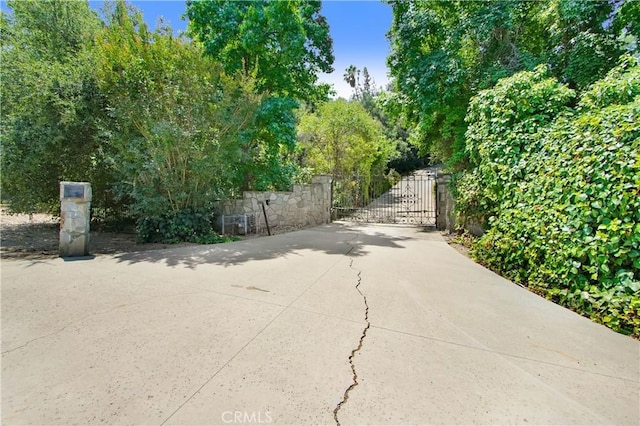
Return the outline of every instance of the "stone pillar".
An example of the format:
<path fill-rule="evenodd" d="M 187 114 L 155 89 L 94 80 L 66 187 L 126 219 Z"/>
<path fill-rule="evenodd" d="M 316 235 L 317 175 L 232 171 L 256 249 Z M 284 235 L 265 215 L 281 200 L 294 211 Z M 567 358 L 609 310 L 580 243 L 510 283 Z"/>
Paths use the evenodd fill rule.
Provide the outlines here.
<path fill-rule="evenodd" d="M 322 194 L 321 207 L 320 207 L 322 214 L 322 223 L 331 223 L 331 208 L 332 176 L 328 175 L 320 175 L 312 177 L 312 185 L 317 184 L 321 185 L 322 189 Z M 317 203 L 320 200 L 316 200 Z"/>
<path fill-rule="evenodd" d="M 92 197 L 91 185 L 86 182 L 60 182 L 60 189 L 61 211 L 61 220 L 59 238 L 59 257 L 71 257 L 84 256 L 88 255 L 88 251 L 90 228 L 90 205 Z"/>
<path fill-rule="evenodd" d="M 438 175 L 436 182 L 436 193 L 437 199 L 436 204 L 437 208 L 436 215 L 436 228 L 441 231 L 446 230 L 453 233 L 455 230 L 455 218 L 453 213 L 454 207 L 454 201 L 449 186 L 451 179 L 451 175 Z"/>

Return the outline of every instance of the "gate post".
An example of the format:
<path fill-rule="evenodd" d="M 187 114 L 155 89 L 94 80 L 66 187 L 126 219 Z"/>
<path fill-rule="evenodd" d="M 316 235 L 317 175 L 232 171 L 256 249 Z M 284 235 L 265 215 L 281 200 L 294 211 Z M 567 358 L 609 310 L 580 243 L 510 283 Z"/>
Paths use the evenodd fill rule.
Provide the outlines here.
<path fill-rule="evenodd" d="M 450 232 L 455 232 L 455 217 L 453 213 L 455 203 L 450 188 L 451 175 L 445 174 L 443 175 L 438 175 L 436 182 L 436 229 L 442 231 L 447 230 Z"/>
<path fill-rule="evenodd" d="M 318 175 L 313 177 L 312 178 L 312 184 L 319 185 L 321 189 L 318 199 L 316 201 L 317 205 L 316 207 L 322 214 L 322 223 L 331 223 L 332 219 L 331 215 L 333 198 L 333 177 L 330 175 Z"/>

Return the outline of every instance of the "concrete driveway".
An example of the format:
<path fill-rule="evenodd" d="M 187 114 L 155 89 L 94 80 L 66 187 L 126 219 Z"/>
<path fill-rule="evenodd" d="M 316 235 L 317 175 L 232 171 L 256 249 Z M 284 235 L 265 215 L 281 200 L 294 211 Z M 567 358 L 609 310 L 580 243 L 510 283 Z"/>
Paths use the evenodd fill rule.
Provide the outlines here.
<path fill-rule="evenodd" d="M 90 261 L 2 261 L 2 424 L 13 424 L 459 424 L 638 424 L 640 420 L 640 343 L 613 332 L 533 294 L 477 265 L 450 248 L 438 234 L 408 227 L 333 224 L 303 231 L 227 244 L 98 257 Z"/>

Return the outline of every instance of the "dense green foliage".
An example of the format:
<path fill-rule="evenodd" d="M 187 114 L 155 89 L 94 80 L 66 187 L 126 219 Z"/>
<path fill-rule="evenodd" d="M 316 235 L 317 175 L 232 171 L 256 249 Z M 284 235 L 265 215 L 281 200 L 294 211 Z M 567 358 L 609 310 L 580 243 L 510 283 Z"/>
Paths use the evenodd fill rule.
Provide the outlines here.
<path fill-rule="evenodd" d="M 466 129 L 465 118 L 470 99 L 481 90 L 492 87 L 498 80 L 523 70 L 532 70 L 539 64 L 549 64 L 553 76 L 571 88 L 581 90 L 601 77 L 615 65 L 624 44 L 621 35 L 637 36 L 637 24 L 632 24 L 636 6 L 626 3 L 614 10 L 614 2 L 583 0 L 558 0 L 541 2 L 523 1 L 453 1 L 424 0 L 408 1 L 389 1 L 393 9 L 393 23 L 389 35 L 393 47 L 388 62 L 398 95 L 396 101 L 412 127 L 412 140 L 424 152 L 429 152 L 458 170 L 466 167 L 465 137 Z"/>
<path fill-rule="evenodd" d="M 9 1 L 12 16 L 2 16 L 2 62 L 0 83 L 2 87 L 2 195 L 14 211 L 58 211 L 58 182 L 62 180 L 91 181 L 93 188 L 93 209 L 94 217 L 111 218 L 118 212 L 128 212 L 138 219 L 138 229 L 143 240 L 193 240 L 193 233 L 207 235 L 210 229 L 200 218 L 218 198 L 237 196 L 242 190 L 286 189 L 296 175 L 296 109 L 300 100 L 316 102 L 326 96 L 327 88 L 315 85 L 317 71 L 329 71 L 333 60 L 327 24 L 319 12 L 319 2 L 265 2 L 259 3 L 213 2 L 189 4 L 192 32 L 202 38 L 203 44 L 175 36 L 170 28 L 161 26 L 151 33 L 139 12 L 122 0 L 107 4 L 103 23 L 84 0 Z M 240 45 L 230 39 L 207 40 L 198 23 L 209 26 L 208 13 L 231 13 L 244 21 L 244 25 L 228 27 L 229 22 L 217 22 L 232 32 L 214 31 L 215 35 L 240 36 L 247 44 Z"/>
<path fill-rule="evenodd" d="M 63 180 L 91 180 L 99 193 L 106 184 L 99 167 L 100 160 L 95 157 L 98 147 L 95 137 L 99 129 L 94 115 L 100 111 L 102 100 L 97 90 L 91 58 L 84 51 L 84 46 L 90 43 L 101 23 L 85 2 L 9 1 L 7 5 L 13 9 L 13 19 L 2 15 L 2 24 L 0 80 L 2 96 L 1 144 L 2 154 L 2 200 L 10 200 L 14 210 L 30 212 L 40 210 L 53 211 L 58 207 L 58 181 Z"/>
<path fill-rule="evenodd" d="M 218 61 L 227 74 L 239 75 L 254 82 L 253 92 L 263 97 L 255 125 L 256 131 L 247 135 L 248 139 L 240 153 L 241 158 L 249 158 L 253 161 L 249 167 L 240 167 L 245 180 L 241 188 L 261 190 L 288 188 L 297 173 L 294 156 L 296 141 L 296 117 L 294 111 L 301 101 L 313 104 L 325 101 L 329 91 L 328 85 L 316 85 L 318 72 L 331 72 L 333 60 L 332 41 L 326 19 L 320 13 L 320 1 L 268 1 L 240 2 L 224 0 L 187 1 L 190 34 L 204 46 L 206 54 Z"/>
<path fill-rule="evenodd" d="M 467 117 L 469 124 L 466 136 L 466 147 L 472 169 L 467 173 L 462 173 L 458 176 L 457 195 L 458 209 L 483 224 L 487 223 L 487 218 L 497 213 L 504 198 L 517 191 L 518 181 L 523 175 L 523 168 L 528 166 L 527 158 L 522 157 L 532 149 L 537 150 L 539 131 L 553 121 L 560 112 L 564 111 L 575 96 L 575 92 L 548 76 L 545 66 L 540 66 L 533 72 L 521 72 L 510 78 L 500 80 L 494 88 L 480 93 L 472 100 Z"/>
<path fill-rule="evenodd" d="M 109 130 L 101 135 L 104 147 L 102 152 L 119 179 L 114 188 L 117 196 L 129 198 L 136 217 L 145 217 L 210 208 L 211 203 L 242 185 L 244 177 L 239 171 L 252 159 L 235 156 L 242 149 L 241 136 L 253 132 L 261 99 L 243 84 L 224 75 L 218 65 L 204 57 L 201 48 L 183 39 L 173 37 L 168 30 L 149 33 L 139 16 L 129 14 L 122 3 L 118 3 L 107 28 L 98 35 L 93 52 L 98 66 L 96 72 L 99 89 L 110 104 L 101 118 L 103 128 Z"/>
<path fill-rule="evenodd" d="M 335 177 L 357 175 L 367 177 L 384 170 L 391 153 L 390 145 L 384 136 L 380 122 L 370 116 L 361 104 L 355 101 L 346 101 L 341 99 L 324 103 L 313 113 L 307 112 L 302 115 L 299 130 L 300 145 L 305 155 L 305 165 L 313 169 L 315 173 L 322 173 L 329 174 Z"/>
<path fill-rule="evenodd" d="M 96 14 L 82 1 L 9 2 L 14 13 L 3 34 L 3 91 L 5 95 L 2 138 L 3 196 L 15 211 L 58 210 L 58 182 L 62 180 L 91 181 L 94 197 L 92 204 L 94 215 L 113 220 L 116 212 L 129 211 L 142 222 L 152 217 L 176 217 L 210 208 L 214 199 L 237 192 L 245 184 L 245 170 L 260 162 L 261 151 L 247 147 L 259 146 L 265 132 L 261 117 L 262 97 L 253 93 L 251 80 L 226 77 L 219 65 L 203 57 L 203 49 L 185 39 L 173 37 L 169 28 L 160 28 L 151 34 L 138 12 L 119 0 L 106 11 L 107 22 L 101 26 Z"/>
<path fill-rule="evenodd" d="M 502 80 L 492 89 L 482 92 L 472 100 L 468 116 L 467 146 L 473 167 L 458 185 L 460 210 L 487 220 L 489 229 L 475 244 L 474 256 L 481 262 L 518 282 L 522 282 L 544 295 L 624 333 L 640 336 L 640 177 L 640 66 L 635 59 L 627 58 L 623 64 L 616 68 L 581 95 L 575 108 L 569 107 L 574 103 L 575 93 L 546 73 L 543 67 Z"/>
<path fill-rule="evenodd" d="M 215 232 L 214 227 L 215 219 L 210 209 L 200 210 L 185 209 L 174 212 L 169 212 L 156 216 L 145 216 L 140 219 L 137 224 L 137 234 L 139 242 L 166 243 L 190 242 L 202 244 L 210 244 L 226 242 L 236 240 L 232 237 L 220 236 Z"/>
<path fill-rule="evenodd" d="M 316 85 L 318 72 L 331 72 L 334 59 L 328 25 L 325 18 L 320 14 L 321 2 L 316 0 L 310 1 L 295 0 L 289 1 L 273 1 L 263 0 L 247 2 L 241 1 L 218 0 L 200 1 L 187 1 L 187 13 L 191 35 L 203 43 L 207 53 L 220 62 L 228 73 L 232 74 L 239 71 L 256 79 L 258 91 L 308 101 L 325 98 L 329 87 Z"/>
<path fill-rule="evenodd" d="M 343 78 L 353 89 L 351 100 L 360 103 L 370 116 L 378 120 L 382 126 L 385 138 L 390 141 L 394 151 L 387 164 L 389 169 L 401 174 L 407 174 L 424 167 L 428 164 L 428 155 L 420 155 L 417 148 L 409 143 L 409 134 L 402 116 L 399 112 L 395 100 L 396 94 L 379 88 L 371 77 L 366 66 L 361 70 L 354 65 L 350 65 L 345 71 Z"/>
<path fill-rule="evenodd" d="M 444 161 L 453 174 L 453 190 L 461 226 L 478 224 L 487 231 L 475 244 L 475 258 L 498 272 L 623 333 L 640 335 L 640 227 L 640 204 L 638 73 L 639 1 L 556 0 L 541 2 L 519 1 L 389 1 L 394 13 L 389 37 L 393 48 L 388 60 L 395 90 L 385 97 L 385 110 L 397 116 L 410 130 L 410 142 Z M 628 58 L 617 68 L 624 51 L 636 55 L 636 59 Z"/>
<path fill-rule="evenodd" d="M 314 113 L 307 112 L 302 115 L 299 128 L 299 138 L 305 166 L 317 173 L 330 174 L 333 179 L 334 188 L 333 201 L 340 204 L 346 199 L 355 200 L 359 203 L 369 204 L 372 197 L 378 197 L 380 193 L 372 193 L 374 179 L 381 177 L 393 152 L 393 144 L 384 136 L 382 123 L 368 113 L 362 104 L 356 100 L 348 101 L 340 99 L 320 105 Z"/>

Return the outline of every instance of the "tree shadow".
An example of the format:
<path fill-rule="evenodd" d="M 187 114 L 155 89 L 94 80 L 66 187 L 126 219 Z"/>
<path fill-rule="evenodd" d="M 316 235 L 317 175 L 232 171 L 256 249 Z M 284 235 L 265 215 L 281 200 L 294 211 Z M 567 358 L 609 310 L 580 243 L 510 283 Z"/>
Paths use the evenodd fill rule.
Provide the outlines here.
<path fill-rule="evenodd" d="M 367 247 L 375 246 L 401 249 L 405 248 L 400 242 L 414 239 L 410 237 L 395 237 L 379 232 L 375 232 L 375 228 L 370 228 L 363 232 L 367 225 L 332 224 L 317 227 L 269 237 L 265 237 L 235 242 L 205 246 L 195 246 L 173 249 L 125 253 L 114 256 L 118 261 L 133 264 L 142 262 L 163 263 L 170 267 L 181 266 L 193 269 L 202 264 L 211 264 L 220 265 L 225 267 L 238 265 L 248 262 L 286 257 L 294 255 L 300 255 L 307 250 L 322 252 L 331 255 L 363 256 L 369 253 Z"/>
<path fill-rule="evenodd" d="M 56 223 L 21 223 L 8 226 L 3 224 L 0 241 L 0 252 L 3 260 L 16 259 L 46 259 L 58 255 L 58 237 L 59 225 Z"/>

